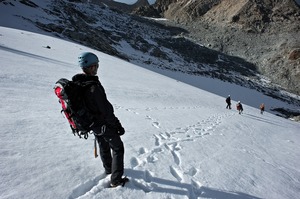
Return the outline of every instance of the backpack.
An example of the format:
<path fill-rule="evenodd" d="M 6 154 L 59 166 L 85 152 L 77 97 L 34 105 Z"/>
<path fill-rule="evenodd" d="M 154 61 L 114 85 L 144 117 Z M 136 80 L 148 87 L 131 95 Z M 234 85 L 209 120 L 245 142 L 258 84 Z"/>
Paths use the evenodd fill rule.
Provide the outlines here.
<path fill-rule="evenodd" d="M 83 135 L 86 140 L 88 137 L 88 135 L 91 130 L 91 128 L 94 123 L 94 117 L 87 108 L 85 104 L 84 96 L 84 92 L 92 85 L 97 84 L 94 82 L 83 82 L 85 83 L 79 82 L 69 81 L 68 79 L 62 78 L 56 82 L 54 87 L 54 91 L 56 95 L 59 99 L 59 103 L 61 104 L 62 108 L 61 113 L 63 112 L 67 119 L 73 132 L 74 136 L 78 135 L 81 139 Z"/>

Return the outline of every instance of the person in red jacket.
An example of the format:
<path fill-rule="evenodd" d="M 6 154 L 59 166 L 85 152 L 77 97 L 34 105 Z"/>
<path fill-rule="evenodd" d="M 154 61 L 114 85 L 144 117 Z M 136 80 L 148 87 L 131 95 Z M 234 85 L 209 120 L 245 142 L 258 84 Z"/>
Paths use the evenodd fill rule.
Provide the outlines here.
<path fill-rule="evenodd" d="M 238 101 L 237 106 L 236 104 L 237 109 L 239 112 L 240 115 L 243 111 L 243 107 L 240 101 Z"/>
<path fill-rule="evenodd" d="M 260 106 L 261 115 L 262 113 L 263 115 L 264 109 L 265 111 L 265 106 L 263 102 Z"/>

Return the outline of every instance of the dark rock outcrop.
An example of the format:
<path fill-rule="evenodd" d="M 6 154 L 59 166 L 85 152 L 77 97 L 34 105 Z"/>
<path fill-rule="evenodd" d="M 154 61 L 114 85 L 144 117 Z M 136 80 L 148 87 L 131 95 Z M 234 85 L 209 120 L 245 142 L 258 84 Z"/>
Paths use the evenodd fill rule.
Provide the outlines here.
<path fill-rule="evenodd" d="M 152 9 L 156 9 L 163 16 L 169 19 L 168 24 L 178 26 L 185 29 L 190 32 L 184 36 L 192 38 L 195 42 L 199 42 L 208 47 L 226 54 L 231 55 L 238 56 L 256 65 L 262 74 L 270 78 L 273 82 L 294 93 L 300 94 L 300 62 L 297 51 L 300 47 L 300 9 L 294 0 L 208 0 L 195 1 L 185 0 L 157 0 Z M 147 12 L 141 12 L 137 14 L 143 14 L 147 16 Z"/>

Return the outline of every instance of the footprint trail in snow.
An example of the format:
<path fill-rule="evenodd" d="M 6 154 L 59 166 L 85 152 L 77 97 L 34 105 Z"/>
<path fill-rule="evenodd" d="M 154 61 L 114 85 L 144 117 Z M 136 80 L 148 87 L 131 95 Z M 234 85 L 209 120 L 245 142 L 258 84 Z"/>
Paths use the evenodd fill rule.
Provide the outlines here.
<path fill-rule="evenodd" d="M 195 124 L 183 127 L 178 127 L 171 131 L 161 132 L 153 135 L 154 143 L 152 149 L 140 148 L 138 157 L 131 157 L 131 169 L 143 170 L 144 174 L 141 178 L 133 180 L 133 184 L 141 189 L 146 193 L 163 189 L 162 186 L 168 185 L 172 185 L 185 191 L 186 196 L 191 199 L 197 198 L 201 192 L 201 183 L 193 177 L 198 173 L 197 168 L 192 167 L 185 171 L 181 166 L 182 163 L 180 153 L 182 142 L 193 142 L 212 134 L 221 123 L 223 118 L 230 116 L 227 114 L 222 115 L 217 115 L 209 117 Z M 165 180 L 161 178 L 155 177 L 153 173 L 149 170 L 145 170 L 145 165 L 163 161 L 158 158 L 163 153 L 166 155 L 171 155 L 174 161 L 165 167 L 168 167 L 169 173 L 174 178 L 175 182 L 170 182 L 170 180 Z M 147 114 L 146 120 L 150 121 L 155 129 L 162 129 L 159 122 Z M 148 110 L 152 110 L 149 107 Z"/>

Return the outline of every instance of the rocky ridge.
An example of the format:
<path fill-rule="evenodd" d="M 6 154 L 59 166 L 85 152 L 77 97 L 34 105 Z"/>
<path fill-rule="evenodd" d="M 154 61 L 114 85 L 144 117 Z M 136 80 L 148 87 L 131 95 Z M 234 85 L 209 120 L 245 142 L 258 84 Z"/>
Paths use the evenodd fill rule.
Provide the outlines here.
<path fill-rule="evenodd" d="M 300 39 L 300 9 L 294 0 L 281 0 L 277 1 L 267 0 L 205 0 L 197 1 L 183 0 L 179 1 L 175 0 L 157 0 L 155 4 L 147 9 L 160 11 L 160 16 L 170 19 L 167 24 L 180 27 L 188 31 L 184 37 L 189 37 L 194 41 L 202 44 L 207 47 L 221 52 L 226 54 L 240 57 L 257 66 L 260 73 L 270 78 L 272 82 L 277 84 L 290 91 L 299 95 L 300 93 Z M 138 8 L 133 13 L 145 16 L 152 16 L 153 11 L 148 14 L 146 8 Z"/>

